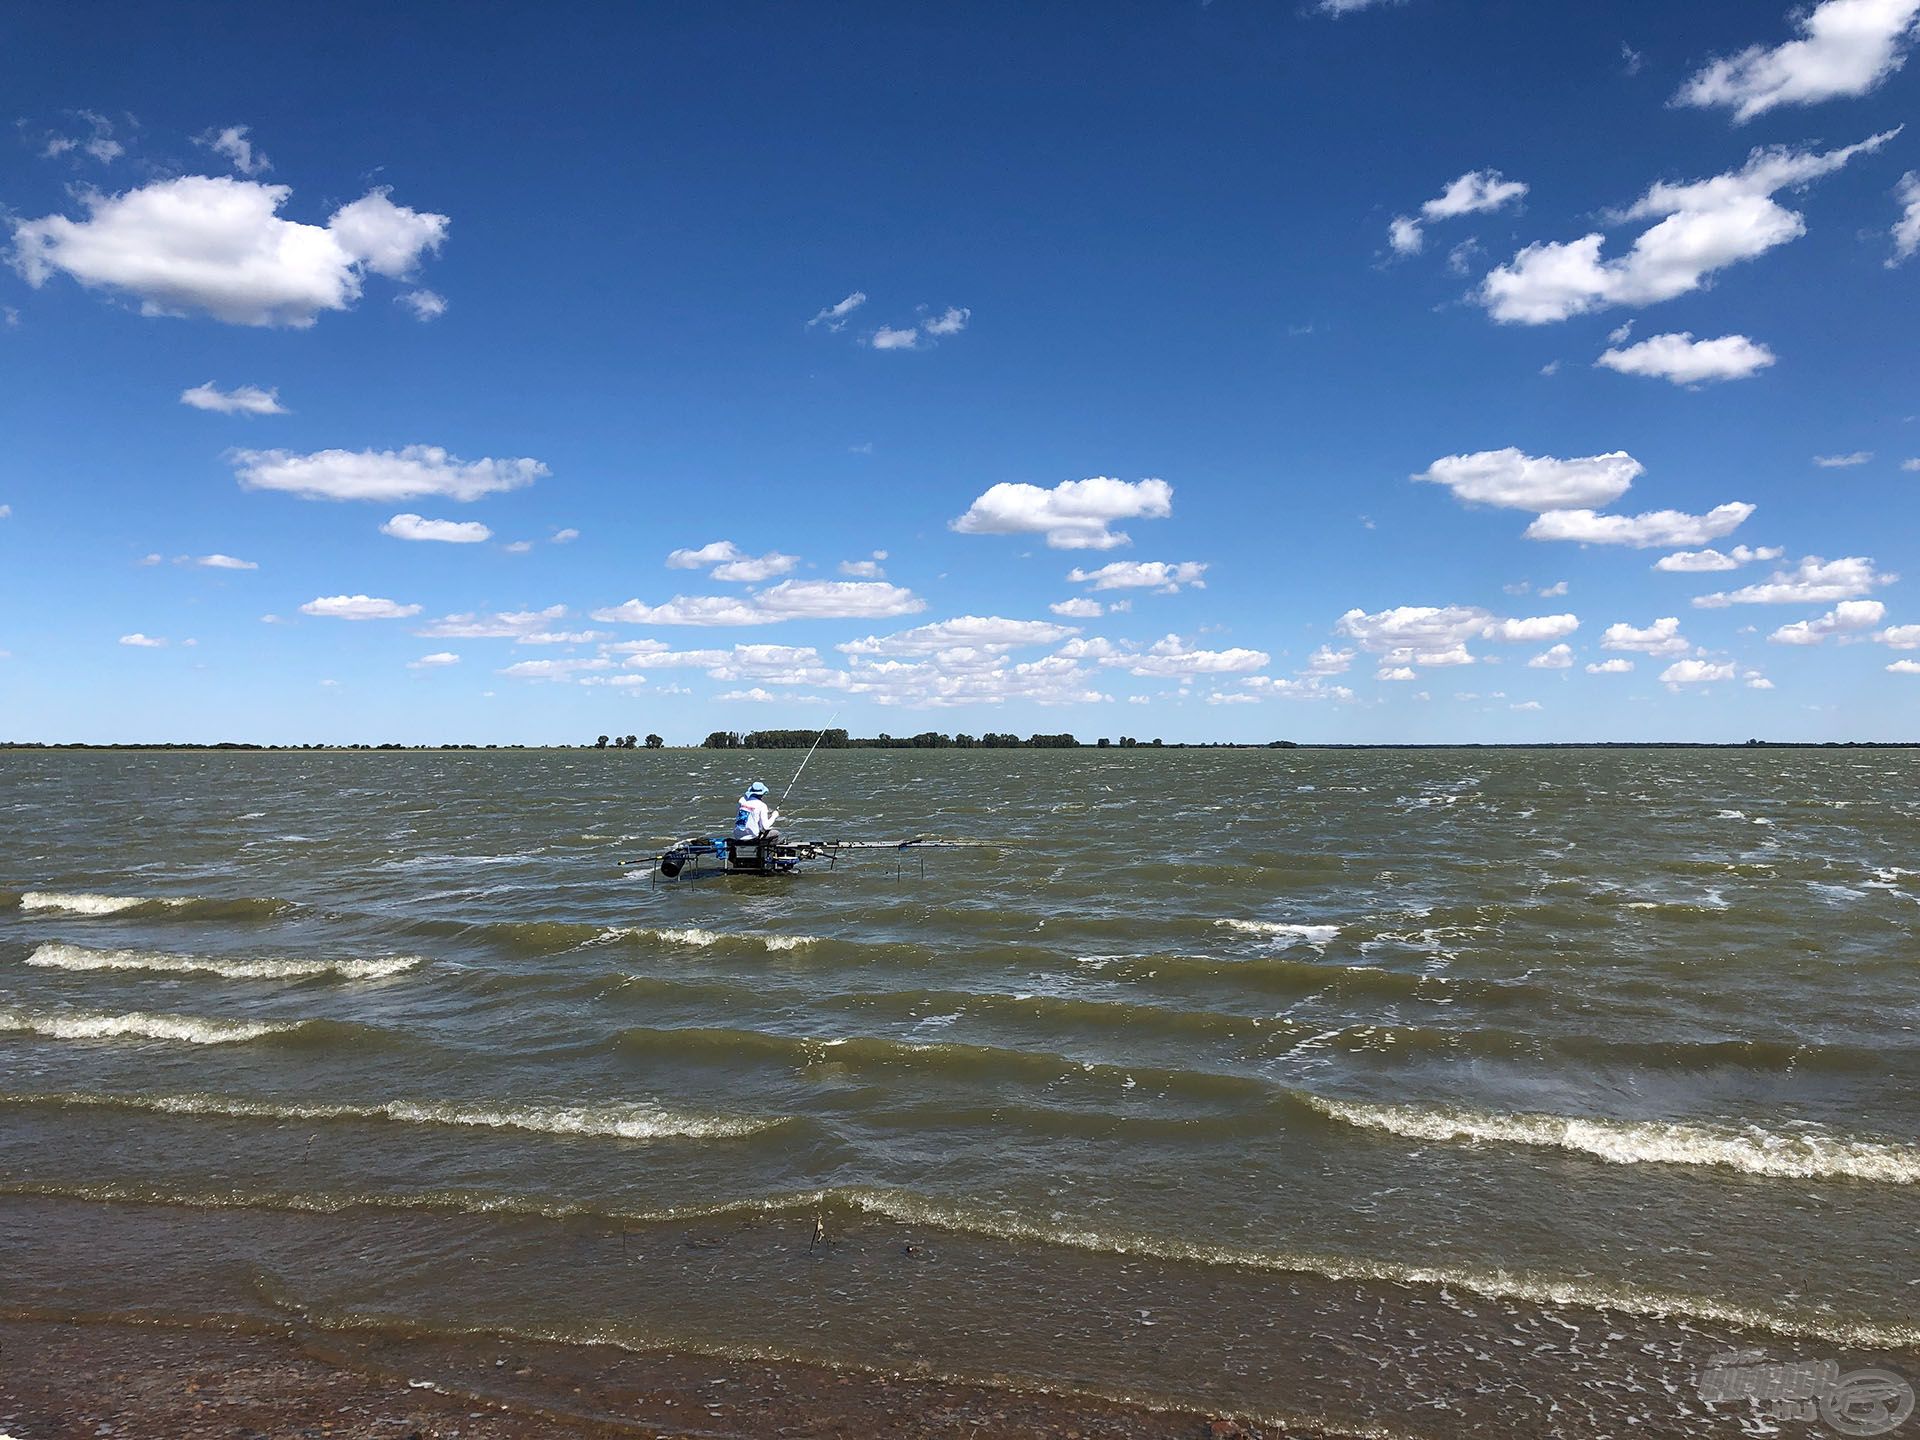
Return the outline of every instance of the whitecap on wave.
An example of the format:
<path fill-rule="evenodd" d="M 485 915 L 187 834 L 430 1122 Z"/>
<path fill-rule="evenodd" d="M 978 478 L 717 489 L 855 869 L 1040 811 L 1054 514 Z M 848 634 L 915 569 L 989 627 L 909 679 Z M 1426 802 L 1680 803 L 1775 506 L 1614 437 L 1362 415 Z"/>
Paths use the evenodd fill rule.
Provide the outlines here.
<path fill-rule="evenodd" d="M 1657 1121 L 1638 1121 L 1525 1113 L 1495 1113 L 1347 1101 L 1311 1096 L 1305 1102 L 1319 1113 L 1351 1125 L 1418 1140 L 1506 1143 L 1558 1149 L 1590 1156 L 1614 1164 L 1669 1164 L 1724 1167 L 1759 1176 L 1799 1179 L 1853 1179 L 1895 1184 L 1920 1184 L 1920 1148 L 1888 1141 L 1853 1139 L 1809 1130 L 1780 1134 L 1754 1124 L 1740 1128 Z"/>
<path fill-rule="evenodd" d="M 84 1040 L 114 1038 L 154 1039 L 199 1044 L 215 1044 L 244 1042 L 298 1028 L 295 1022 L 251 1022 L 138 1012 L 111 1014 L 75 1010 L 39 1011 L 0 1006 L 0 1031 L 26 1032 L 62 1040 Z"/>
<path fill-rule="evenodd" d="M 346 979 L 382 979 L 410 970 L 424 963 L 423 956 L 395 956 L 361 959 L 308 959 L 285 957 L 242 959 L 128 950 L 97 950 L 55 942 L 39 946 L 24 962 L 30 966 L 78 971 L 134 971 L 183 974 L 202 973 L 229 979 L 289 980 L 331 975 Z"/>
<path fill-rule="evenodd" d="M 1301 943 L 1322 949 L 1341 933 L 1338 926 L 1329 924 L 1310 924 L 1224 918 L 1214 920 L 1213 924 L 1218 927 L 1269 938 L 1282 948 Z"/>

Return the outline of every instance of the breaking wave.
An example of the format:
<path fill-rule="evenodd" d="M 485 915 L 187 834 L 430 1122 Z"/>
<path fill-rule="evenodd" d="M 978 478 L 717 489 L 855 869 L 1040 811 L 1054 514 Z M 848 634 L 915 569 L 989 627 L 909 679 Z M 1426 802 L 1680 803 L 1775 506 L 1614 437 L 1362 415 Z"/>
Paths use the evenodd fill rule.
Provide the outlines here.
<path fill-rule="evenodd" d="M 807 1222 L 826 1216 L 844 1225 L 866 1218 L 1019 1244 L 1030 1244 L 1167 1263 L 1302 1275 L 1337 1282 L 1462 1290 L 1494 1299 L 1732 1326 L 1865 1348 L 1902 1349 L 1920 1345 L 1920 1325 L 1908 1320 L 1850 1317 L 1816 1305 L 1773 1309 L 1694 1295 L 1640 1289 L 1629 1284 L 1461 1264 L 1414 1264 L 1381 1258 L 1221 1245 L 1059 1224 L 892 1190 L 851 1186 L 633 1212 L 526 1196 L 469 1191 L 355 1192 L 190 1191 L 136 1183 L 0 1182 L 0 1195 L 227 1210 L 258 1209 L 330 1214 L 361 1208 L 591 1221 L 620 1226 L 754 1218 Z"/>
<path fill-rule="evenodd" d="M 289 901 L 269 898 L 240 898 L 124 896 L 87 892 L 29 891 L 19 896 L 18 905 L 23 912 L 40 911 L 77 916 L 100 917 L 115 915 L 142 916 L 174 915 L 210 919 L 270 918 L 290 908 Z"/>
<path fill-rule="evenodd" d="M 1783 1135 L 1754 1126 L 1739 1129 L 1680 1123 L 1433 1109 L 1404 1105 L 1382 1105 L 1306 1096 L 1303 1103 L 1324 1116 L 1354 1126 L 1418 1140 L 1504 1143 L 1558 1149 L 1618 1164 L 1668 1164 L 1724 1167 L 1759 1176 L 1801 1179 L 1854 1179 L 1896 1184 L 1920 1184 L 1920 1147 L 1807 1132 Z"/>
<path fill-rule="evenodd" d="M 74 1010 L 36 1011 L 0 1006 L 0 1031 L 26 1032 L 63 1040 L 85 1040 L 115 1038 L 153 1039 L 198 1044 L 241 1043 L 272 1035 L 289 1033 L 301 1028 L 301 1022 L 251 1022 L 136 1012 L 112 1014 Z"/>
<path fill-rule="evenodd" d="M 774 952 L 794 950 L 817 944 L 817 937 L 807 935 L 743 934 L 715 931 L 697 927 L 662 928 L 658 929 L 620 927 L 601 932 L 596 938 L 598 944 L 637 940 L 696 948 L 731 946 L 762 949 Z"/>
<path fill-rule="evenodd" d="M 181 974 L 205 973 L 228 979 L 295 980 L 329 975 L 344 979 L 380 979 L 403 973 L 426 962 L 420 956 L 393 956 L 370 959 L 331 960 L 284 958 L 234 959 L 130 950 L 97 950 L 57 942 L 40 945 L 24 962 L 30 966 L 78 971 L 134 971 Z"/>
<path fill-rule="evenodd" d="M 1328 924 L 1310 924 L 1227 918 L 1213 920 L 1216 927 L 1269 938 L 1282 947 L 1303 943 L 1320 950 L 1340 934 L 1340 926 Z"/>
<path fill-rule="evenodd" d="M 515 1130 L 553 1135 L 638 1140 L 678 1138 L 737 1138 L 791 1124 L 791 1117 L 734 1117 L 680 1112 L 644 1102 L 589 1106 L 398 1100 L 377 1104 L 314 1104 L 205 1095 L 125 1095 L 70 1093 L 0 1094 L 0 1105 L 110 1109 L 143 1113 L 291 1121 L 379 1121 L 457 1127 Z"/>

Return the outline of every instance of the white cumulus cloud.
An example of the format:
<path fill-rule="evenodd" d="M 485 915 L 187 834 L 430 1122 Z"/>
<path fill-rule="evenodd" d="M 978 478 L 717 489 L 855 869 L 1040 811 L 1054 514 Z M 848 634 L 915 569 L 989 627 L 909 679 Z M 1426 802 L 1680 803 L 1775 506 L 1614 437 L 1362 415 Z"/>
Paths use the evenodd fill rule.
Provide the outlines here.
<path fill-rule="evenodd" d="M 1750 517 L 1756 507 L 1746 502 L 1728 502 L 1700 516 L 1668 509 L 1631 516 L 1599 514 L 1589 509 L 1552 510 L 1539 515 L 1524 533 L 1527 539 L 1547 541 L 1560 540 L 1591 544 L 1625 545 L 1640 548 L 1700 545 L 1728 534 Z"/>
<path fill-rule="evenodd" d="M 301 455 L 282 450 L 235 450 L 230 457 L 243 488 L 281 491 L 309 499 L 391 501 L 438 497 L 464 502 L 528 485 L 550 473 L 548 466 L 532 458 L 461 460 L 440 447 L 416 445 L 397 451 L 363 451 L 327 450 Z"/>
<path fill-rule="evenodd" d="M 925 625 L 884 637 L 872 636 L 840 644 L 837 649 L 851 655 L 899 655 L 934 653 L 961 647 L 977 647 L 987 651 L 1056 644 L 1078 633 L 1076 628 L 1043 621 L 967 615 Z"/>
<path fill-rule="evenodd" d="M 1719 663 L 1696 659 L 1688 659 L 1675 662 L 1662 671 L 1658 679 L 1673 687 L 1684 685 L 1721 682 L 1736 678 L 1737 668 L 1732 662 Z"/>
<path fill-rule="evenodd" d="M 166 639 L 157 637 L 151 637 L 139 632 L 135 632 L 120 636 L 118 643 L 123 646 L 138 648 L 164 648 L 168 643 Z"/>
<path fill-rule="evenodd" d="M 1771 643 L 1803 646 L 1820 644 L 1829 636 L 1852 634 L 1869 629 L 1881 623 L 1885 616 L 1885 604 L 1876 600 L 1853 600 L 1841 602 L 1825 614 L 1815 619 L 1793 622 L 1776 629 L 1768 638 Z"/>
<path fill-rule="evenodd" d="M 918 348 L 919 332 L 915 327 L 909 326 L 904 329 L 881 325 L 868 340 L 871 347 L 877 350 L 905 350 Z"/>
<path fill-rule="evenodd" d="M 179 397 L 181 403 L 193 408 L 224 414 L 275 415 L 288 413 L 279 400 L 277 388 L 265 389 L 250 385 L 239 386 L 229 391 L 221 391 L 210 381 L 183 391 Z"/>
<path fill-rule="evenodd" d="M 943 337 L 957 334 L 964 330 L 970 322 L 971 310 L 964 307 L 948 307 L 942 314 L 923 321 L 920 327 L 925 334 L 936 337 Z"/>
<path fill-rule="evenodd" d="M 1860 597 L 1871 590 L 1895 582 L 1896 574 L 1876 572 L 1872 558 L 1851 556 L 1828 561 L 1816 556 L 1807 556 L 1792 570 L 1776 571 L 1768 580 L 1728 593 L 1717 593 L 1695 598 L 1694 605 L 1703 608 L 1721 608 L 1733 604 L 1807 603 L 1812 604 L 1829 603 Z"/>
<path fill-rule="evenodd" d="M 1656 620 L 1650 627 L 1639 628 L 1620 622 L 1608 626 L 1601 638 L 1602 649 L 1641 653 L 1653 656 L 1682 656 L 1692 649 L 1691 643 L 1681 635 L 1679 617 L 1664 617 Z"/>
<path fill-rule="evenodd" d="M 1052 613 L 1067 618 L 1090 619 L 1100 617 L 1105 611 L 1105 607 L 1099 602 L 1086 597 L 1077 597 L 1064 601 L 1050 604 L 1048 608 Z"/>
<path fill-rule="evenodd" d="M 1873 452 L 1865 451 L 1813 456 L 1811 461 L 1815 466 L 1826 469 L 1853 468 L 1870 462 L 1873 458 Z"/>
<path fill-rule="evenodd" d="M 1781 547 L 1751 547 L 1737 544 L 1726 553 L 1712 548 L 1694 551 L 1679 551 L 1663 557 L 1654 564 L 1653 569 L 1667 572 L 1688 573 L 1720 572 L 1735 569 L 1752 562 L 1777 560 L 1785 553 Z"/>
<path fill-rule="evenodd" d="M 1108 477 L 1092 477 L 1046 487 L 1006 481 L 994 485 L 973 501 L 967 512 L 950 523 L 955 532 L 975 534 L 1043 534 L 1049 547 L 1063 549 L 1108 549 L 1131 543 L 1128 535 L 1110 528 L 1115 521 L 1140 518 L 1165 518 L 1171 514 L 1172 486 L 1156 477 L 1130 482 Z"/>
<path fill-rule="evenodd" d="M 749 596 L 676 596 L 661 605 L 647 605 L 635 599 L 620 605 L 590 612 L 596 621 L 623 623 L 708 626 L 772 624 L 791 620 L 875 619 L 919 612 L 926 603 L 908 589 L 885 582 L 811 580 L 786 580 Z"/>
<path fill-rule="evenodd" d="M 1070 582 L 1090 585 L 1096 591 L 1131 588 L 1150 588 L 1160 593 L 1173 593 L 1184 587 L 1205 588 L 1204 575 L 1209 566 L 1206 562 L 1130 562 L 1116 562 L 1091 570 L 1076 567 L 1066 576 Z"/>
<path fill-rule="evenodd" d="M 395 301 L 410 311 L 415 319 L 425 323 L 441 317 L 447 312 L 449 305 L 445 297 L 429 289 L 418 288 L 402 292 Z"/>
<path fill-rule="evenodd" d="M 300 606 L 301 612 L 312 616 L 357 621 L 406 618 L 419 613 L 422 607 L 417 604 L 402 604 L 389 599 L 356 594 L 319 597 Z"/>
<path fill-rule="evenodd" d="M 1460 501 L 1539 512 L 1609 504 L 1623 494 L 1644 471 L 1642 464 L 1624 451 L 1568 459 L 1529 456 L 1513 446 L 1497 450 L 1445 456 L 1410 479 L 1447 486 Z"/>
<path fill-rule="evenodd" d="M 1633 205 L 1613 218 L 1622 222 L 1653 220 L 1623 256 L 1602 259 L 1605 237 L 1597 231 L 1571 242 L 1540 242 L 1528 246 L 1486 276 L 1475 296 L 1497 322 L 1541 325 L 1613 305 L 1645 306 L 1696 290 L 1720 270 L 1794 240 L 1805 232 L 1804 218 L 1771 198 L 1779 191 L 1804 186 L 1843 167 L 1857 155 L 1874 152 L 1894 137 L 1898 130 L 1879 133 L 1857 144 L 1822 153 L 1785 147 L 1755 149 L 1742 169 L 1688 183 L 1657 182 Z"/>
<path fill-rule="evenodd" d="M 441 668 L 459 663 L 460 659 L 458 653 L 442 651 L 429 654 L 407 663 L 409 668 Z"/>
<path fill-rule="evenodd" d="M 381 532 L 395 538 L 411 541 L 430 541 L 461 544 L 479 543 L 491 539 L 493 533 L 489 527 L 478 522 L 459 522 L 425 518 L 412 512 L 395 515 L 380 526 Z"/>
<path fill-rule="evenodd" d="M 1905 47 L 1912 41 L 1920 0 L 1827 0 L 1796 17 L 1800 37 L 1770 48 L 1755 44 L 1731 56 L 1715 60 L 1687 79 L 1673 99 L 1676 105 L 1726 108 L 1742 123 L 1780 105 L 1804 105 L 1840 97 L 1856 97 L 1873 90 L 1903 64 Z"/>
<path fill-rule="evenodd" d="M 1615 674 L 1631 672 L 1634 668 L 1634 662 L 1623 658 L 1612 658 L 1596 663 L 1589 663 L 1585 667 L 1588 674 Z"/>
<path fill-rule="evenodd" d="M 1570 646 L 1563 643 L 1552 646 L 1546 651 L 1534 656 L 1527 662 L 1529 668 L 1558 669 L 1570 668 L 1574 662 L 1573 652 Z"/>
<path fill-rule="evenodd" d="M 568 612 L 565 605 L 555 605 L 539 611 L 504 612 L 486 615 L 471 612 L 448 615 L 427 623 L 414 633 L 424 638 L 493 638 L 512 639 L 526 643 L 536 643 L 532 637 L 550 632 L 554 623 L 564 618 Z"/>
<path fill-rule="evenodd" d="M 1484 638 L 1509 643 L 1536 643 L 1563 638 L 1577 630 L 1580 623 L 1576 615 L 1569 613 L 1532 617 L 1496 619 L 1487 624 L 1480 633 Z"/>
<path fill-rule="evenodd" d="M 1130 674 L 1141 677 L 1188 678 L 1203 675 L 1244 674 L 1264 668 L 1272 661 L 1267 652 L 1246 648 L 1211 650 L 1195 648 L 1175 635 L 1168 635 L 1143 651 L 1105 656 L 1101 664 L 1125 669 Z"/>
<path fill-rule="evenodd" d="M 257 562 L 253 562 L 216 552 L 211 554 L 192 558 L 191 563 L 199 567 L 243 571 L 251 571 L 259 569 Z"/>
<path fill-rule="evenodd" d="M 322 311 L 349 309 L 361 296 L 366 271 L 400 278 L 444 242 L 449 217 L 394 205 L 381 188 L 336 211 L 324 227 L 281 219 L 278 212 L 292 194 L 289 187 L 227 177 L 187 176 L 153 183 L 121 195 L 83 194 L 84 220 L 56 214 L 15 224 L 13 263 L 30 285 L 41 286 L 56 273 L 67 274 L 84 286 L 126 293 L 149 315 L 204 313 L 229 324 L 310 327 Z"/>
<path fill-rule="evenodd" d="M 1890 627 L 1874 635 L 1874 639 L 1897 649 L 1913 649 L 1920 648 L 1920 625 L 1908 624 Z"/>
<path fill-rule="evenodd" d="M 1621 373 L 1665 379 L 1683 386 L 1746 378 L 1775 363 L 1777 356 L 1765 345 L 1738 334 L 1696 341 L 1690 331 L 1652 336 L 1629 347 L 1607 349 L 1595 364 Z"/>

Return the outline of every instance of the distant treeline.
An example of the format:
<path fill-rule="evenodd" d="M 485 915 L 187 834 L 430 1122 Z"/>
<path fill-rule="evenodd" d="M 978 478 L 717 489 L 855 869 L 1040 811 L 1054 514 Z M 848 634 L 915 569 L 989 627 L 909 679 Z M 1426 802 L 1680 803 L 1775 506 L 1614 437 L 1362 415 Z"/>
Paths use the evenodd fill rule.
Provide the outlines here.
<path fill-rule="evenodd" d="M 1037 733 L 1025 738 L 1011 733 L 988 732 L 978 737 L 963 733 L 954 735 L 930 731 L 908 736 L 894 736 L 884 732 L 874 737 L 851 737 L 847 730 L 830 728 L 823 731 L 781 729 L 740 732 L 714 731 L 701 743 L 704 749 L 809 749 L 817 743 L 822 749 L 883 749 L 1012 748 L 1061 749 L 1082 748 L 1083 742 L 1070 733 L 1048 734 Z M 1123 736 L 1118 741 L 1119 748 L 1162 747 L 1161 739 L 1145 741 Z M 1098 748 L 1111 747 L 1115 742 L 1103 737 L 1095 743 Z"/>

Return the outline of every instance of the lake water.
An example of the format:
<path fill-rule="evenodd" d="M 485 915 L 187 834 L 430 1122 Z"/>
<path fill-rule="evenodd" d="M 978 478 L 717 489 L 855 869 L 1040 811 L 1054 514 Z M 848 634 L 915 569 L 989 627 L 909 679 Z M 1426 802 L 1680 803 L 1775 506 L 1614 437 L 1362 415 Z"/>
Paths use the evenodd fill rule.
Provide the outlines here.
<path fill-rule="evenodd" d="M 13 1306 L 506 1332 L 900 1369 L 1204 1405 L 1386 1434 L 1737 1434 L 1758 1423 L 1745 1402 L 1708 1404 L 1700 1386 L 1717 1357 L 1887 1366 L 1920 1379 L 1920 754 L 1894 751 L 1135 752 L 820 752 L 785 811 L 790 836 L 871 841 L 939 834 L 968 848 L 858 851 L 795 878 L 662 883 L 619 865 L 681 835 L 722 833 L 746 780 L 786 781 L 799 756 L 677 751 L 345 754 L 0 753 L 0 1242 Z"/>

